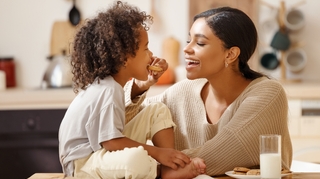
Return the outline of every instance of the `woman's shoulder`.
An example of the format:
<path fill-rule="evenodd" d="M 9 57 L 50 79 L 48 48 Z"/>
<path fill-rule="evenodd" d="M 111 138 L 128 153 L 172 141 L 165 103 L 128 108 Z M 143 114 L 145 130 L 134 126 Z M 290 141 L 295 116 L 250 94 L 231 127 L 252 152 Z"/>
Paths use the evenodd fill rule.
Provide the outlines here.
<path fill-rule="evenodd" d="M 283 89 L 282 85 L 278 80 L 266 77 L 261 77 L 256 79 L 251 82 L 250 86 L 257 88 L 274 88 Z"/>
<path fill-rule="evenodd" d="M 254 93 L 254 92 L 258 93 L 262 95 L 273 94 L 285 94 L 285 91 L 282 85 L 278 80 L 266 77 L 261 77 L 252 81 L 247 88 L 247 91 L 250 92 L 250 91 Z"/>

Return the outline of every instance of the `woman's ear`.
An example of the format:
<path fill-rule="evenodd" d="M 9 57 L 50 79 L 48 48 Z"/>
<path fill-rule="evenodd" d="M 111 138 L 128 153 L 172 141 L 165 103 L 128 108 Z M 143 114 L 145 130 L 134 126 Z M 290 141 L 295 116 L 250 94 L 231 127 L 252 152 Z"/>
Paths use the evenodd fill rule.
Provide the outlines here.
<path fill-rule="evenodd" d="M 235 46 L 236 47 L 231 47 L 228 51 L 227 58 L 226 60 L 228 64 L 229 64 L 233 62 L 238 59 L 238 58 L 240 54 L 240 48 Z"/>

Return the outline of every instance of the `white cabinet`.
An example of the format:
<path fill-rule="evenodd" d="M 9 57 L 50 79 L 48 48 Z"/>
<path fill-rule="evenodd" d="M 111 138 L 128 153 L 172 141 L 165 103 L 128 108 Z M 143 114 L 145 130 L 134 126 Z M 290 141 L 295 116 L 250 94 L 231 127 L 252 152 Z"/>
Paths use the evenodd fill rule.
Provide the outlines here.
<path fill-rule="evenodd" d="M 296 137 L 319 137 L 320 139 L 320 99 L 307 100 L 301 99 L 290 99 L 288 100 L 289 108 L 288 114 L 289 120 L 289 127 L 291 136 Z"/>
<path fill-rule="evenodd" d="M 320 99 L 288 99 L 289 109 L 288 113 L 289 121 L 289 128 L 292 141 L 293 149 L 294 152 L 293 157 L 296 160 L 320 163 Z"/>
<path fill-rule="evenodd" d="M 300 126 L 301 108 L 301 100 L 288 100 L 289 110 L 288 112 L 289 124 L 290 135 L 293 136 L 299 136 L 300 134 Z"/>
<path fill-rule="evenodd" d="M 302 136 L 311 137 L 319 137 L 320 139 L 320 116 L 310 116 L 308 117 L 301 117 L 300 120 L 301 127 L 301 131 L 300 135 Z"/>

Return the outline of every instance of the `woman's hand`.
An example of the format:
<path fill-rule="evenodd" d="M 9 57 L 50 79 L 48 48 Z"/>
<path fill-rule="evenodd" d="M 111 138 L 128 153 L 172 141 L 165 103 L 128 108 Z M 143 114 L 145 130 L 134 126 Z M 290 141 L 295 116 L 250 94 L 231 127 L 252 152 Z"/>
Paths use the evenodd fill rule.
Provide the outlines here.
<path fill-rule="evenodd" d="M 169 148 L 158 148 L 156 154 L 157 155 L 151 156 L 154 158 L 160 163 L 175 170 L 176 170 L 179 168 L 183 168 L 192 161 L 191 160 L 186 154 L 185 154 L 177 150 Z"/>

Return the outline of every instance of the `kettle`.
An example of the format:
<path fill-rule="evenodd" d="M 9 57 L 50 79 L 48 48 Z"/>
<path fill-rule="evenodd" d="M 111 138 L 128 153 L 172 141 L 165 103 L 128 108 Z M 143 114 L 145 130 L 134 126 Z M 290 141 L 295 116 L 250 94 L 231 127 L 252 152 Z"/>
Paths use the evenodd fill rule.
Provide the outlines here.
<path fill-rule="evenodd" d="M 72 80 L 71 65 L 68 60 L 66 55 L 62 54 L 63 55 L 58 55 L 50 56 L 47 58 L 51 61 L 50 62 L 46 70 L 41 84 L 41 88 L 45 89 L 48 88 L 57 88 L 68 87 L 72 87 Z"/>

